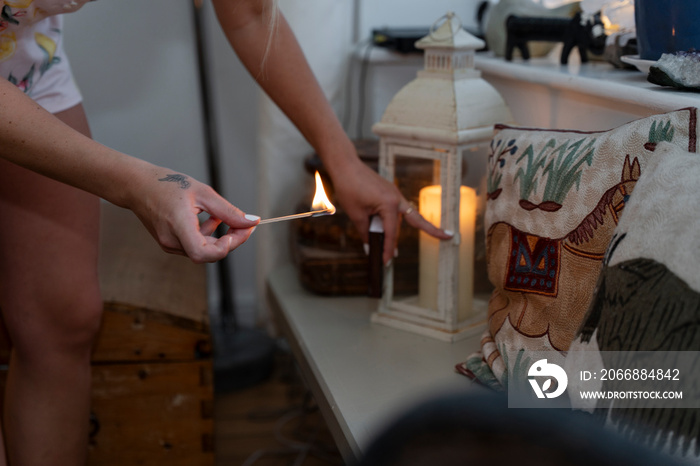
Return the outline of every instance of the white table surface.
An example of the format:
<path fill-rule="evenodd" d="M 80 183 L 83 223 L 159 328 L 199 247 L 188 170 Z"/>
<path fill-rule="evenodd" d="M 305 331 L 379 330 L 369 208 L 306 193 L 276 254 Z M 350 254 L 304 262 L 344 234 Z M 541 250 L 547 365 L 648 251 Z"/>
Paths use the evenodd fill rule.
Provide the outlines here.
<path fill-rule="evenodd" d="M 322 297 L 304 290 L 300 285 L 295 268 L 291 265 L 277 270 L 269 277 L 268 288 L 276 321 L 289 342 L 293 352 L 345 460 L 351 462 L 359 458 L 379 431 L 397 415 L 424 399 L 446 393 L 481 389 L 466 377 L 456 372 L 454 367 L 479 347 L 480 334 L 456 343 L 448 343 L 370 322 L 370 316 L 377 308 L 379 300 L 363 297 Z"/>

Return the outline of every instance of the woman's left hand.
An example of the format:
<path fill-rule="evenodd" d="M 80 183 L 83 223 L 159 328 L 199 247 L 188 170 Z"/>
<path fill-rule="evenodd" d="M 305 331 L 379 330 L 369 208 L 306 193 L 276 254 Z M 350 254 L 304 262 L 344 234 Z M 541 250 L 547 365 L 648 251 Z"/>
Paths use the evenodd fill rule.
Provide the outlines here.
<path fill-rule="evenodd" d="M 188 176 L 158 167 L 154 167 L 146 172 L 143 183 L 132 183 L 130 187 L 133 192 L 128 197 L 129 201 L 125 203 L 139 218 L 164 251 L 189 257 L 195 263 L 213 262 L 222 259 L 248 239 L 260 218 L 247 215 L 224 199 L 210 187 Z M 226 233 L 220 237 L 211 236 L 221 223 L 229 227 Z M 203 212 L 210 216 L 200 224 L 198 215 Z"/>
<path fill-rule="evenodd" d="M 370 217 L 378 214 L 382 220 L 384 231 L 383 262 L 387 265 L 395 255 L 400 223 L 402 218 L 411 226 L 419 229 L 439 239 L 449 239 L 454 235 L 435 226 L 423 218 L 412 203 L 408 202 L 400 192 L 397 187 L 382 177 L 357 158 L 352 161 L 351 166 L 335 173 L 342 173 L 342 177 L 338 174 L 333 178 L 333 184 L 338 201 L 358 229 L 364 243 L 368 242 Z"/>

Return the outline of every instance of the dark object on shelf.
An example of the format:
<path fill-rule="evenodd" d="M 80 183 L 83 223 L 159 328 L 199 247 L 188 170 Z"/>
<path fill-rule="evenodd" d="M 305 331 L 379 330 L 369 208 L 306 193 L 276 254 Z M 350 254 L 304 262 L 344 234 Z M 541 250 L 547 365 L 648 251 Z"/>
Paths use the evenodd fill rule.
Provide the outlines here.
<path fill-rule="evenodd" d="M 383 225 L 380 217 L 376 215 L 371 217 L 370 221 L 369 234 L 368 283 L 368 297 L 380 298 L 383 293 L 383 284 L 384 272 L 383 255 L 384 233 Z"/>
<path fill-rule="evenodd" d="M 567 65 L 569 55 L 574 47 L 578 47 L 582 63 L 588 62 L 588 51 L 600 56 L 604 52 L 606 36 L 599 13 L 588 19 L 583 19 L 580 11 L 572 18 L 534 17 L 509 16 L 506 22 L 507 40 L 505 57 L 507 61 L 512 61 L 513 51 L 516 47 L 526 61 L 530 58 L 528 46 L 529 41 L 563 42 L 564 45 L 559 63 Z"/>
<path fill-rule="evenodd" d="M 372 30 L 372 43 L 376 46 L 389 49 L 403 54 L 414 53 L 423 53 L 423 51 L 415 47 L 416 42 L 431 33 L 430 28 L 424 27 L 413 27 L 403 28 L 385 27 Z M 475 29 L 467 27 L 462 27 L 469 33 L 481 39 L 485 39 L 481 28 Z M 480 6 L 482 16 L 487 6 Z M 482 18 L 477 15 L 477 21 L 481 22 Z"/>
<path fill-rule="evenodd" d="M 430 33 L 430 29 L 426 27 L 406 28 L 392 28 L 387 27 L 379 29 L 372 30 L 372 41 L 374 45 L 392 50 L 401 53 L 422 53 L 422 50 L 415 47 L 415 43 L 422 38 Z"/>

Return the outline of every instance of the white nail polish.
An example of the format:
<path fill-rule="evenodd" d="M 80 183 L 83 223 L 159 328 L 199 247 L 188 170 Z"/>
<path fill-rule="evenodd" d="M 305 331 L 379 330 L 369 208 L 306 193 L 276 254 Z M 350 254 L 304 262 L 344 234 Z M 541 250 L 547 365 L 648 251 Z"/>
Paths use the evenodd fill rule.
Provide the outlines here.
<path fill-rule="evenodd" d="M 395 248 L 394 253 L 394 258 L 397 258 L 399 254 L 398 248 Z"/>
<path fill-rule="evenodd" d="M 393 259 L 390 259 L 385 265 L 386 269 L 387 268 L 391 267 L 393 263 Z"/>
<path fill-rule="evenodd" d="M 454 232 L 451 230 L 444 230 L 444 233 L 452 237 L 453 235 L 454 237 Z"/>
<path fill-rule="evenodd" d="M 363 247 L 365 255 L 369 255 L 369 248 L 370 248 L 368 243 L 363 243 Z"/>
<path fill-rule="evenodd" d="M 251 221 L 255 221 L 260 220 L 260 217 L 255 215 L 250 214 L 246 214 L 245 217 L 247 220 Z"/>

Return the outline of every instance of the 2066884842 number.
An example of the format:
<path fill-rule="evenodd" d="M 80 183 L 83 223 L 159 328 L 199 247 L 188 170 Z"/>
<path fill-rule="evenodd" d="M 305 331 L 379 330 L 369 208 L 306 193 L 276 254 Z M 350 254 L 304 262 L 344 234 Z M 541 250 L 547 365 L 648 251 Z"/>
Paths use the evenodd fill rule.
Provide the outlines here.
<path fill-rule="evenodd" d="M 679 369 L 660 369 L 602 369 L 600 372 L 600 380 L 606 381 L 623 380 L 661 380 L 680 381 L 680 373 Z"/>

